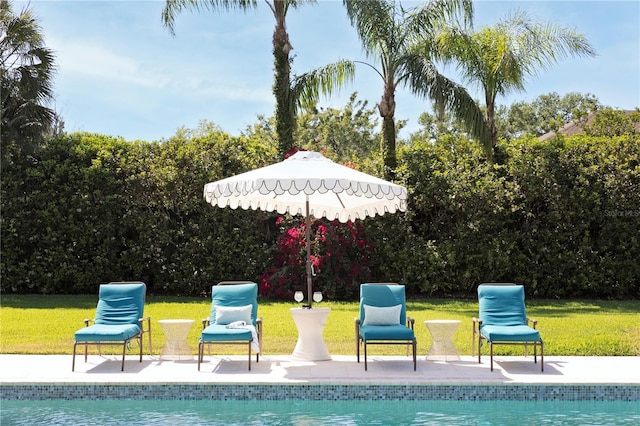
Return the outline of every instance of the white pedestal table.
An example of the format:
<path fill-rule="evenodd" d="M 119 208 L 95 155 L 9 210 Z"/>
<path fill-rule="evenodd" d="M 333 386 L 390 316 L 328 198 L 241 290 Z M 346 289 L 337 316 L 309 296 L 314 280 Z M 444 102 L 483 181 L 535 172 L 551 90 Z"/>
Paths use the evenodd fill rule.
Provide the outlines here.
<path fill-rule="evenodd" d="M 323 361 L 330 360 L 331 358 L 324 342 L 322 334 L 326 323 L 327 318 L 330 312 L 330 308 L 317 308 L 292 308 L 291 311 L 292 316 L 298 330 L 298 339 L 293 353 L 291 359 L 298 361 Z"/>

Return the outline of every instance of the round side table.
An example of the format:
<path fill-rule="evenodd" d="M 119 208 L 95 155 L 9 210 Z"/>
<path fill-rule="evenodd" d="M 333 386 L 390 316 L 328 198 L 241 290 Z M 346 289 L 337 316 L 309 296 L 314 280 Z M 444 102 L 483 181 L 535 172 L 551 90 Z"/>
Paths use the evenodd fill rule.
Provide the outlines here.
<path fill-rule="evenodd" d="M 446 361 L 461 360 L 452 340 L 455 333 L 461 321 L 457 320 L 426 320 L 425 323 L 433 339 L 432 345 L 426 357 L 427 360 L 437 360 Z"/>

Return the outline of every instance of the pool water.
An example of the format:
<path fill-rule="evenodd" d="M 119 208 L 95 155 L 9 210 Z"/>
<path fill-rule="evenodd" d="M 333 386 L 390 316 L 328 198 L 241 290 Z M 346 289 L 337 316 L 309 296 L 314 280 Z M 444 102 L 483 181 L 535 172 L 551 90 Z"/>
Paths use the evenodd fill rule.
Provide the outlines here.
<path fill-rule="evenodd" d="M 640 402 L 604 401 L 433 401 L 247 401 L 105 400 L 93 401 L 73 400 L 19 401 L 0 401 L 0 425 L 168 425 L 172 426 L 185 425 L 332 425 L 510 425 L 640 425 Z"/>

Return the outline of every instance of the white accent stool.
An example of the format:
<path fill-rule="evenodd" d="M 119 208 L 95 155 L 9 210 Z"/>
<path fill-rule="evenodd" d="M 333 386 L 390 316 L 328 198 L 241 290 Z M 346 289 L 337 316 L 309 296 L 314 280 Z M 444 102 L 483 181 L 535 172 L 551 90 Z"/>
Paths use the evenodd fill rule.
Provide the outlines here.
<path fill-rule="evenodd" d="M 432 345 L 426 357 L 427 360 L 433 360 L 448 361 L 461 360 L 452 340 L 461 321 L 457 320 L 426 320 L 425 323 L 433 339 Z"/>
<path fill-rule="evenodd" d="M 327 318 L 330 312 L 330 308 L 291 308 L 291 314 L 298 330 L 298 339 L 293 353 L 291 359 L 297 361 L 321 361 L 332 360 L 324 342 L 322 334 L 326 323 Z"/>
<path fill-rule="evenodd" d="M 159 320 L 158 322 L 161 327 L 166 338 L 166 343 L 161 353 L 160 360 L 193 360 L 193 353 L 186 340 L 189 332 L 194 323 L 194 320 L 182 319 L 168 319 L 166 320 Z"/>

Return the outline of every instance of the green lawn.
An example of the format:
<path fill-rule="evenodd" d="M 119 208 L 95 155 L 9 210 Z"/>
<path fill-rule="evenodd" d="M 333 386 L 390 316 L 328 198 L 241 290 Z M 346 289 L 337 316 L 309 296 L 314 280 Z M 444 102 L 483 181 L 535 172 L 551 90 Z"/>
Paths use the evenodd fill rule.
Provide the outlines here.
<path fill-rule="evenodd" d="M 640 355 L 640 301 L 564 301 L 528 300 L 527 304 L 528 316 L 538 320 L 538 327 L 545 342 L 545 355 L 605 356 Z M 71 354 L 73 346 L 73 333 L 82 326 L 84 318 L 93 318 L 98 296 L 40 295 L 3 295 L 0 301 L 0 353 Z M 419 354 L 425 355 L 432 341 L 423 321 L 431 319 L 457 319 L 462 321 L 453 341 L 461 354 L 471 354 L 471 318 L 477 314 L 477 300 L 420 299 L 408 301 L 408 314 L 415 319 Z M 151 316 L 154 352 L 158 354 L 166 341 L 157 320 L 175 318 L 192 319 L 196 321 L 187 338 L 195 353 L 201 327 L 201 319 L 207 316 L 210 308 L 210 299 L 167 297 L 152 297 L 148 297 L 144 316 Z M 297 337 L 297 331 L 289 310 L 297 304 L 260 300 L 259 313 L 264 322 L 263 354 L 288 354 L 293 351 Z M 358 311 L 358 303 L 322 302 L 316 306 L 332 308 L 323 333 L 330 354 L 355 354 L 355 340 L 354 321 Z M 395 346 L 375 346 L 370 350 L 376 354 L 402 354 L 405 349 Z M 496 349 L 498 354 L 521 353 L 521 348 L 501 346 Z M 223 353 L 243 353 L 244 348 L 229 346 Z"/>

